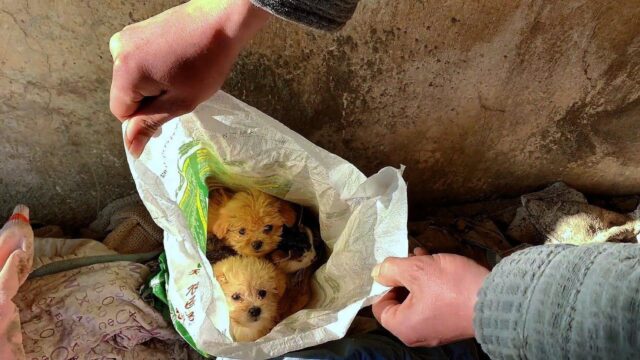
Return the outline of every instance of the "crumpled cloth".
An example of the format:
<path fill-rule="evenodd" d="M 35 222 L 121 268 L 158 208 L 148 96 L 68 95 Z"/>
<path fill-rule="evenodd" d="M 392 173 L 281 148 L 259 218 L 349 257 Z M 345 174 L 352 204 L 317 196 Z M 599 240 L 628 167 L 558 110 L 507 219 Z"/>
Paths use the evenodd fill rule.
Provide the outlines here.
<path fill-rule="evenodd" d="M 39 267 L 55 261 L 67 260 L 71 258 L 104 255 L 114 255 L 118 253 L 110 249 L 102 243 L 91 239 L 75 239 L 53 238 L 38 238 L 36 237 L 34 241 L 34 251 L 33 270 Z"/>
<path fill-rule="evenodd" d="M 163 240 L 163 232 L 161 228 L 157 226 L 153 220 L 137 194 L 114 200 L 99 213 L 97 218 L 88 228 L 83 230 L 83 236 L 94 239 L 99 239 L 109 248 L 114 250 L 121 254 L 144 253 L 154 251 L 162 248 Z"/>
<path fill-rule="evenodd" d="M 584 195 L 562 183 L 556 183 L 541 191 L 521 196 L 522 206 L 517 210 L 516 215 L 506 232 L 509 237 L 522 243 L 535 244 L 557 244 L 561 243 L 579 245 L 592 243 L 611 242 L 637 242 L 640 231 L 640 222 L 638 210 L 628 214 L 623 214 L 608 210 L 589 204 Z"/>
<path fill-rule="evenodd" d="M 419 246 L 423 248 L 429 253 L 451 253 L 469 257 L 483 266 L 490 268 L 494 265 L 496 261 L 491 261 L 489 252 L 499 255 L 504 255 L 515 247 L 507 241 L 502 233 L 492 220 L 483 216 L 477 216 L 473 218 L 465 217 L 441 218 L 432 218 L 419 222 L 413 222 L 409 224 L 410 240 L 410 248 Z"/>
<path fill-rule="evenodd" d="M 88 266 L 73 270 L 28 280 L 24 283 L 15 299 L 16 304 L 20 309 L 20 318 L 22 325 L 24 350 L 28 358 L 79 358 L 150 359 L 169 358 L 168 348 L 174 348 L 172 352 L 185 350 L 177 342 L 179 336 L 157 311 L 142 300 L 137 291 L 150 273 L 148 268 L 141 264 L 129 262 L 114 262 Z M 156 340 L 154 346 L 139 346 L 153 339 L 168 343 L 162 344 Z"/>
<path fill-rule="evenodd" d="M 576 245 L 605 242 L 638 242 L 640 231 L 640 208 L 638 196 L 611 198 L 607 201 L 600 201 L 603 205 L 618 210 L 614 211 L 589 203 L 585 195 L 559 181 L 540 191 L 527 194 L 515 199 L 498 200 L 430 209 L 430 216 L 422 221 L 409 223 L 410 247 L 422 246 L 430 253 L 446 252 L 458 254 L 471 258 L 487 268 L 491 268 L 503 258 L 517 251 L 533 245 L 565 243 Z"/>

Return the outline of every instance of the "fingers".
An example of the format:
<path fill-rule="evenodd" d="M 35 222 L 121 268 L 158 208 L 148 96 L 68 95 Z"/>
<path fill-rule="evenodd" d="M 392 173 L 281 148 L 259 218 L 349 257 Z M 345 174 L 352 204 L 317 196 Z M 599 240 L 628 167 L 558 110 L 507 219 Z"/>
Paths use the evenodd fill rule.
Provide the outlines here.
<path fill-rule="evenodd" d="M 119 120 L 123 121 L 130 115 L 134 113 L 137 109 L 144 96 L 140 91 L 136 90 L 136 86 L 141 78 L 141 74 L 135 74 L 135 69 L 131 66 L 126 66 L 119 57 L 122 51 L 121 33 L 117 33 L 111 37 L 109 44 L 111 54 L 114 62 L 110 92 L 110 110 Z"/>
<path fill-rule="evenodd" d="M 415 247 L 412 253 L 411 251 L 408 256 L 410 257 L 417 256 L 421 256 L 430 254 L 423 248 L 421 247 Z"/>
<path fill-rule="evenodd" d="M 130 88 L 125 89 L 118 85 L 118 79 L 114 77 L 110 92 L 110 111 L 121 121 L 125 120 L 138 109 L 139 106 L 144 97 L 142 94 Z"/>
<path fill-rule="evenodd" d="M 125 137 L 125 145 L 129 152 L 136 158 L 140 156 L 149 140 L 160 128 L 166 122 L 174 118 L 192 110 L 191 108 L 181 105 L 181 102 L 167 95 L 163 95 L 154 98 L 144 105 L 135 113 L 131 117 L 127 126 Z"/>
<path fill-rule="evenodd" d="M 135 58 L 137 57 L 135 52 L 124 50 L 121 33 L 114 34 L 110 41 L 110 50 L 114 61 L 111 86 L 110 91 L 110 110 L 120 121 L 124 121 L 137 111 L 145 98 L 158 96 L 164 92 L 163 88 L 161 84 L 153 80 L 147 75 L 145 70 Z"/>
<path fill-rule="evenodd" d="M 112 56 L 112 59 L 115 60 L 117 56 L 121 51 L 122 50 L 121 33 L 119 32 L 110 37 L 109 46 L 110 52 Z"/>
<path fill-rule="evenodd" d="M 388 313 L 393 313 L 398 311 L 398 308 L 401 304 L 400 300 L 398 296 L 398 288 L 393 288 L 372 305 L 372 310 L 374 315 L 379 322 L 382 323 L 382 315 Z"/>
<path fill-rule="evenodd" d="M 412 264 L 416 258 L 406 258 L 388 257 L 380 264 L 376 265 L 372 271 L 372 275 L 375 281 L 383 285 L 391 287 L 405 287 L 411 291 L 415 283 L 415 279 L 418 274 L 415 274 L 416 268 Z"/>
<path fill-rule="evenodd" d="M 398 293 L 401 289 L 395 288 L 386 294 L 378 301 L 372 305 L 372 310 L 375 317 L 382 326 L 403 341 L 411 337 L 411 324 L 414 322 L 411 317 L 413 312 L 410 303 L 410 299 L 405 300 L 403 303 L 399 302 Z"/>
<path fill-rule="evenodd" d="M 163 124 L 172 118 L 169 114 L 156 114 L 145 116 L 135 117 L 130 120 L 126 130 L 125 143 L 126 147 L 134 158 L 139 158 L 149 140 L 160 127 Z"/>
<path fill-rule="evenodd" d="M 428 255 L 428 253 L 424 248 L 420 247 L 415 247 L 413 253 L 415 254 L 413 255 L 419 256 Z"/>
<path fill-rule="evenodd" d="M 129 118 L 142 108 L 144 101 L 150 101 L 148 98 L 158 97 L 164 93 L 164 89 L 162 85 L 146 76 L 142 68 L 137 67 L 134 65 L 124 65 L 120 59 L 116 59 L 114 64 L 112 82 L 110 92 L 110 110 L 121 122 Z"/>

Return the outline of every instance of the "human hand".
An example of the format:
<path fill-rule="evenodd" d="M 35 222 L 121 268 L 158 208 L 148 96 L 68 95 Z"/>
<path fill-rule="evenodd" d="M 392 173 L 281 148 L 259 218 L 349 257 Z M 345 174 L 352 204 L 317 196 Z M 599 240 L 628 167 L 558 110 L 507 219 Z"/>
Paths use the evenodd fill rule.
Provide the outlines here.
<path fill-rule="evenodd" d="M 139 157 L 150 137 L 168 120 L 189 112 L 220 89 L 240 51 L 266 22 L 270 16 L 267 12 L 252 5 L 249 0 L 192 0 L 146 20 L 126 27 L 111 37 L 110 50 L 114 61 L 110 100 L 110 110 L 120 121 L 129 120 L 124 143 L 134 157 Z"/>
<path fill-rule="evenodd" d="M 414 252 L 415 256 L 407 258 L 388 258 L 374 268 L 372 275 L 377 282 L 394 288 L 373 305 L 373 313 L 381 324 L 408 346 L 416 346 L 433 347 L 468 338 L 474 337 L 473 316 L 478 292 L 489 271 L 466 257 L 450 254 L 427 255 L 425 250 L 418 248 Z M 403 287 L 409 292 L 405 300 L 401 298 Z"/>

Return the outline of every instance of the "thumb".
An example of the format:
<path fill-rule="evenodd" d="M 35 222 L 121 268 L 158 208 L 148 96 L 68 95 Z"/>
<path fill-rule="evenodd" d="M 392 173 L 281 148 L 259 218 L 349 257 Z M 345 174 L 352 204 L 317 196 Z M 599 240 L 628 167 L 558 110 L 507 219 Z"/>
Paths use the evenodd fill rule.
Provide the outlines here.
<path fill-rule="evenodd" d="M 411 298 L 411 294 L 405 300 L 401 300 L 400 292 L 400 288 L 394 288 L 372 305 L 372 311 L 375 317 L 382 326 L 404 342 L 409 339 L 415 337 L 416 327 L 411 325 L 416 322 L 416 311 L 415 302 Z"/>
<path fill-rule="evenodd" d="M 166 95 L 162 95 L 154 98 L 146 104 L 130 118 L 126 129 L 125 138 L 125 145 L 131 155 L 137 158 L 141 155 L 146 145 L 152 136 L 160 129 L 163 124 L 172 119 L 187 112 L 183 107 L 174 105 L 178 103 Z"/>
<path fill-rule="evenodd" d="M 411 277 L 409 276 L 412 269 L 410 269 L 411 261 L 415 258 L 409 258 L 387 257 L 382 263 L 375 266 L 372 272 L 372 276 L 376 282 L 389 287 L 406 287 L 410 292 L 412 287 Z"/>
<path fill-rule="evenodd" d="M 172 116 L 165 114 L 155 114 L 153 115 L 147 115 L 137 116 L 129 120 L 126 130 L 125 139 L 125 146 L 134 158 L 139 158 L 149 140 L 160 127 L 163 124 L 172 118 Z"/>

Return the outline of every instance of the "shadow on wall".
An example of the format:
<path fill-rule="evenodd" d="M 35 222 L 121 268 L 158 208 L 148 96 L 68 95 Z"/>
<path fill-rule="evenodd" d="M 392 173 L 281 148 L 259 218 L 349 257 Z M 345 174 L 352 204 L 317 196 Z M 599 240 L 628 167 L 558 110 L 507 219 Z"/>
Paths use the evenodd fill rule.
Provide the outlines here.
<path fill-rule="evenodd" d="M 522 2 L 489 1 L 485 2 L 382 1 L 361 3 L 353 20 L 341 31 L 329 36 L 281 22 L 273 22 L 243 55 L 225 89 L 280 120 L 318 144 L 346 158 L 369 174 L 386 165 L 405 164 L 411 202 L 415 208 L 427 204 L 460 202 L 523 193 L 560 179 L 582 190 L 597 193 L 635 193 L 640 191 L 640 181 L 631 171 L 640 164 L 640 99 L 640 23 L 632 20 L 640 17 L 640 3 L 623 2 L 604 6 L 595 0 L 581 3 L 544 1 Z"/>
<path fill-rule="evenodd" d="M 411 203 L 415 209 L 427 204 L 453 203 L 522 193 L 560 179 L 585 192 L 617 194 L 640 192 L 640 182 L 634 172 L 640 164 L 640 22 L 640 4 L 631 1 L 606 4 L 590 0 L 583 3 L 546 1 L 488 1 L 482 2 L 387 1 L 361 2 L 352 21 L 341 32 L 327 34 L 275 19 L 244 52 L 226 85 L 225 90 L 280 120 L 309 139 L 349 160 L 369 175 L 385 165 L 406 165 Z M 139 21 L 173 5 L 179 1 L 143 2 L 90 2 L 71 5 L 24 2 L 0 4 L 0 48 L 12 50 L 0 53 L 0 112 L 3 116 L 0 173 L 0 213 L 7 213 L 17 201 L 29 203 L 36 219 L 70 225 L 83 224 L 93 219 L 97 211 L 113 199 L 135 191 L 123 154 L 119 125 L 107 110 L 111 63 L 107 46 L 110 35 L 128 23 Z"/>
<path fill-rule="evenodd" d="M 110 36 L 125 25 L 151 16 L 180 2 L 176 1 L 159 0 L 147 2 L 127 1 L 123 2 L 77 1 L 0 1 L 0 134 L 2 138 L 0 145 L 0 215 L 6 215 L 17 202 L 30 205 L 32 220 L 71 226 L 86 224 L 96 218 L 97 212 L 114 199 L 136 191 L 125 159 L 119 124 L 109 111 L 108 101 L 112 64 L 108 46 Z"/>

